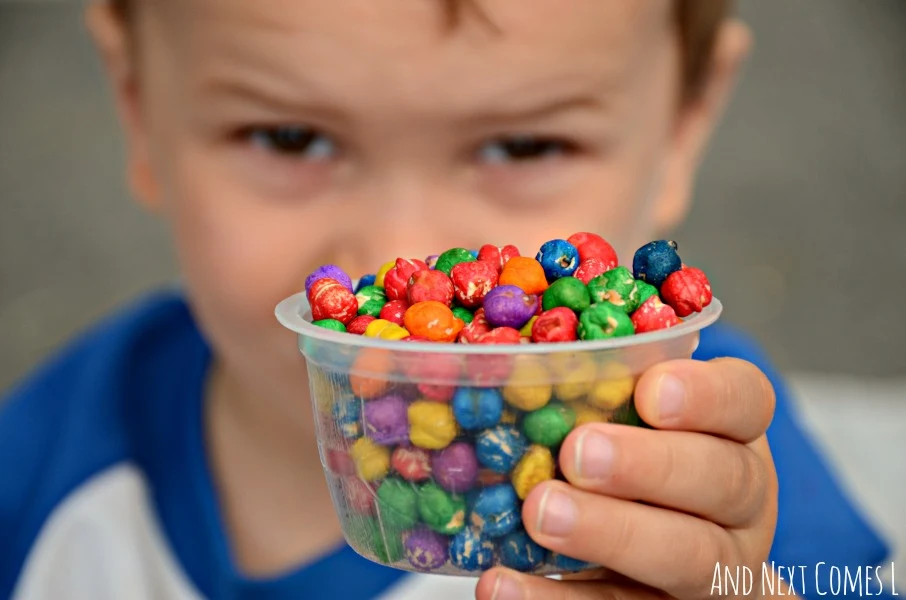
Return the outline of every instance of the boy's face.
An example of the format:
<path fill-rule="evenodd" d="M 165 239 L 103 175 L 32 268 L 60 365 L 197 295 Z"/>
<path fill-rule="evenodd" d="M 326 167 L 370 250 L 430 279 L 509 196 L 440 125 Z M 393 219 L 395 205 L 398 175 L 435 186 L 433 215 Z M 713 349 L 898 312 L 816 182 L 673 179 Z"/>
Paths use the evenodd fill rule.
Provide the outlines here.
<path fill-rule="evenodd" d="M 487 21 L 467 7 L 455 28 L 447 26 L 441 0 L 363 2 L 352 0 L 138 0 L 135 26 L 128 35 L 106 7 L 93 7 L 92 27 L 110 63 L 129 130 L 131 180 L 138 196 L 170 221 L 192 299 L 202 324 L 230 365 L 256 375 L 276 376 L 294 347 L 281 336 L 272 311 L 278 300 L 300 289 L 305 275 L 321 263 L 338 263 L 354 275 L 375 271 L 380 264 L 398 256 L 422 258 L 450 247 L 513 243 L 531 255 L 543 241 L 578 231 L 597 231 L 613 242 L 625 263 L 633 249 L 680 218 L 701 145 L 715 113 L 707 102 L 682 107 L 678 39 L 670 1 L 533 0 L 531 6 L 510 0 L 477 2 Z"/>

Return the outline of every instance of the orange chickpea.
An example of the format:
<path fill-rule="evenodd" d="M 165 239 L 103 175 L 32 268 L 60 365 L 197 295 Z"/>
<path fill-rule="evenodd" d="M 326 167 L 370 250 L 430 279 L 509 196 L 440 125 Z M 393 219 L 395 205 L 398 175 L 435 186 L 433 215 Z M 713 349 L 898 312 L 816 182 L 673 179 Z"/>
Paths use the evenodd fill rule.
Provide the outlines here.
<path fill-rule="evenodd" d="M 374 398 L 388 389 L 390 382 L 385 378 L 376 378 L 383 374 L 389 377 L 395 368 L 389 351 L 366 348 L 359 353 L 351 367 L 349 377 L 351 389 L 356 396 L 367 399 Z"/>
<path fill-rule="evenodd" d="M 404 316 L 405 329 L 412 335 L 424 337 L 433 341 L 450 343 L 454 342 L 465 324 L 462 320 L 454 316 L 451 309 L 443 303 L 435 301 L 425 301 L 414 304 L 408 308 Z"/>
<path fill-rule="evenodd" d="M 505 265 L 500 275 L 498 285 L 516 285 L 527 294 L 541 294 L 549 287 L 541 264 L 529 257 L 512 257 Z"/>

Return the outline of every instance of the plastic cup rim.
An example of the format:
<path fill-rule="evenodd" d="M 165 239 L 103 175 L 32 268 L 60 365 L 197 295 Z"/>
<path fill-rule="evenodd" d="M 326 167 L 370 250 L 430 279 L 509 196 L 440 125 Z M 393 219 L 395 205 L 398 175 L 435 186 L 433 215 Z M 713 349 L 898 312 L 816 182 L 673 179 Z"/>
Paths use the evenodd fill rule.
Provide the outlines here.
<path fill-rule="evenodd" d="M 722 311 L 722 303 L 715 297 L 703 311 L 686 318 L 680 325 L 652 332 L 602 340 L 565 342 L 560 343 L 492 345 L 394 341 L 349 334 L 314 326 L 306 317 L 310 317 L 310 309 L 305 293 L 298 293 L 287 298 L 278 304 L 275 311 L 277 320 L 286 328 L 294 332 L 300 337 L 338 346 L 359 349 L 371 348 L 397 352 L 423 354 L 504 355 L 548 354 L 553 353 L 609 351 L 660 343 L 697 332 L 717 321 Z"/>

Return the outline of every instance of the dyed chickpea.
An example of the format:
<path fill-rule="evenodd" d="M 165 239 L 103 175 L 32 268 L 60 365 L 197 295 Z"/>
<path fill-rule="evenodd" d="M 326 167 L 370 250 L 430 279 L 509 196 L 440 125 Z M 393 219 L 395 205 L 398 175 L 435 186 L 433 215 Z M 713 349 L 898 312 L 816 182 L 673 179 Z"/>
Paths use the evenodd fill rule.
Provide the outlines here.
<path fill-rule="evenodd" d="M 363 288 L 371 285 L 375 285 L 376 279 L 377 278 L 376 274 L 366 274 L 361 277 L 353 291 L 355 294 Z"/>
<path fill-rule="evenodd" d="M 415 401 L 408 407 L 408 416 L 410 424 L 410 441 L 416 446 L 430 450 L 438 450 L 447 447 L 455 438 L 458 432 L 452 409 L 449 405 L 428 401 Z"/>
<path fill-rule="evenodd" d="M 537 262 L 541 265 L 548 282 L 552 282 L 560 278 L 571 276 L 580 264 L 578 249 L 566 240 L 558 240 L 545 241 L 535 258 Z"/>
<path fill-rule="evenodd" d="M 350 370 L 349 379 L 351 390 L 355 395 L 365 399 L 373 398 L 383 393 L 389 386 L 388 378 L 394 370 L 394 364 L 390 353 L 383 350 L 365 348 L 357 355 Z"/>
<path fill-rule="evenodd" d="M 486 295 L 494 289 L 498 281 L 498 272 L 491 263 L 482 261 L 458 263 L 452 268 L 451 277 L 453 283 L 454 297 L 463 307 L 474 308 L 480 307 Z"/>
<path fill-rule="evenodd" d="M 454 316 L 460 319 L 467 325 L 471 323 L 474 318 L 474 314 L 468 309 L 461 306 L 454 306 L 452 309 Z"/>
<path fill-rule="evenodd" d="M 631 399 L 635 385 L 635 380 L 629 368 L 622 364 L 614 362 L 603 365 L 599 374 L 599 378 L 593 385 L 587 397 L 588 404 L 596 408 L 607 410 L 614 410 L 627 402 Z"/>
<path fill-rule="evenodd" d="M 556 307 L 544 312 L 536 319 L 531 331 L 531 338 L 534 343 L 568 342 L 577 340 L 578 318 L 573 310 L 567 307 Z"/>
<path fill-rule="evenodd" d="M 334 319 L 322 319 L 324 320 L 313 321 L 312 325 L 326 329 L 339 332 L 347 332 L 347 327 L 341 322 Z"/>
<path fill-rule="evenodd" d="M 373 513 L 376 493 L 375 489 L 369 484 L 356 477 L 344 477 L 342 481 L 343 492 L 347 505 L 356 513 L 362 515 L 369 515 Z"/>
<path fill-rule="evenodd" d="M 544 270 L 540 263 L 530 257 L 513 257 L 504 266 L 498 281 L 498 286 L 515 285 L 527 294 L 534 295 L 543 293 L 547 289 L 548 285 Z"/>
<path fill-rule="evenodd" d="M 357 440 L 353 445 L 351 451 L 351 455 L 356 467 L 356 471 L 361 478 L 366 481 L 375 481 L 381 479 L 386 476 L 389 471 L 390 465 L 390 452 L 389 448 L 377 444 L 365 436 Z"/>
<path fill-rule="evenodd" d="M 592 305 L 580 314 L 577 332 L 580 340 L 595 340 L 632 335 L 634 331 L 632 322 L 626 312 L 606 302 Z"/>
<path fill-rule="evenodd" d="M 353 319 L 346 327 L 346 332 L 357 335 L 364 335 L 367 328 L 370 323 L 376 320 L 375 317 L 367 315 L 360 315 Z"/>
<path fill-rule="evenodd" d="M 465 356 L 466 372 L 473 386 L 497 386 L 508 377 L 512 369 L 513 357 L 506 355 L 488 355 L 477 354 Z M 507 327 L 500 327 L 481 335 L 475 343 L 485 345 L 520 344 L 522 338 L 517 330 Z"/>
<path fill-rule="evenodd" d="M 554 281 L 543 294 L 542 301 L 542 310 L 547 311 L 559 307 L 566 307 L 577 313 L 581 313 L 591 305 L 591 298 L 588 287 L 581 281 L 573 277 L 563 277 Z"/>
<path fill-rule="evenodd" d="M 381 338 L 384 332 L 389 329 L 392 331 L 392 328 L 401 329 L 399 326 L 389 321 L 381 319 L 375 319 L 367 325 L 363 334 L 364 337 L 377 338 Z"/>
<path fill-rule="evenodd" d="M 641 280 L 635 280 L 637 302 L 639 307 L 651 297 L 659 294 L 658 290 L 653 286 Z"/>
<path fill-rule="evenodd" d="M 329 472 L 339 475 L 352 475 L 356 473 L 356 462 L 346 451 L 332 448 L 327 448 L 325 454 L 325 461 Z"/>
<path fill-rule="evenodd" d="M 677 252 L 677 243 L 672 241 L 661 240 L 648 243 L 636 251 L 633 260 L 633 274 L 636 279 L 642 280 L 658 288 L 662 285 L 668 276 L 682 267 L 682 262 Z"/>
<path fill-rule="evenodd" d="M 490 244 L 486 244 L 480 249 L 477 257 L 478 261 L 487 262 L 493 265 L 499 274 L 507 262 L 514 257 L 520 256 L 520 252 L 516 246 L 508 245 L 501 247 L 495 246 Z"/>
<path fill-rule="evenodd" d="M 447 491 L 455 493 L 465 493 L 472 489 L 477 481 L 479 468 L 474 448 L 471 444 L 464 442 L 455 442 L 443 449 L 432 453 L 431 463 L 432 475 L 435 482 Z"/>
<path fill-rule="evenodd" d="M 594 278 L 614 268 L 610 263 L 606 262 L 602 259 L 595 257 L 591 257 L 581 262 L 573 276 L 587 285 Z"/>
<path fill-rule="evenodd" d="M 470 523 L 478 532 L 489 537 L 498 538 L 508 534 L 521 524 L 521 517 L 518 502 L 518 497 L 512 485 L 506 483 L 491 486 L 484 488 L 479 491 L 475 500 L 469 517 Z"/>
<path fill-rule="evenodd" d="M 501 424 L 495 427 L 483 430 L 477 437 L 475 442 L 477 459 L 481 465 L 499 474 L 508 474 L 520 459 L 527 448 L 525 437 L 519 429 L 512 425 Z"/>
<path fill-rule="evenodd" d="M 375 286 L 366 286 L 359 291 L 355 296 L 358 306 L 358 316 L 365 315 L 374 317 L 378 317 L 383 307 L 387 301 L 387 297 L 383 288 Z"/>
<path fill-rule="evenodd" d="M 427 271 L 428 267 L 425 262 L 417 259 L 408 259 L 398 258 L 395 263 L 395 266 L 386 273 L 384 281 L 384 287 L 387 299 L 392 300 L 407 300 L 408 286 L 411 276 L 418 271 Z"/>
<path fill-rule="evenodd" d="M 417 271 L 409 281 L 408 290 L 408 302 L 412 305 L 420 302 L 431 301 L 439 302 L 448 306 L 452 306 L 454 295 L 454 285 L 449 276 L 438 270 Z"/>
<path fill-rule="evenodd" d="M 461 496 L 449 493 L 434 482 L 428 482 L 420 487 L 418 494 L 418 511 L 423 522 L 433 530 L 446 535 L 450 535 L 460 532 L 465 526 L 465 501 Z"/>
<path fill-rule="evenodd" d="M 453 394 L 452 403 L 454 415 L 460 426 L 466 431 L 476 431 L 492 427 L 498 424 L 502 415 L 504 407 L 504 401 L 499 391 L 495 388 L 461 387 Z"/>
<path fill-rule="evenodd" d="M 603 410 L 581 403 L 575 406 L 576 421 L 575 426 L 576 428 L 589 423 L 608 422 L 609 420 L 609 413 Z"/>
<path fill-rule="evenodd" d="M 585 354 L 575 354 L 555 355 L 551 357 L 550 365 L 551 371 L 555 374 L 557 381 L 554 385 L 554 394 L 560 401 L 573 402 L 585 397 L 592 387 L 598 375 L 598 370 L 594 360 Z"/>
<path fill-rule="evenodd" d="M 426 450 L 413 446 L 411 447 L 399 446 L 391 453 L 391 466 L 404 480 L 412 482 L 420 482 L 429 479 L 431 475 L 430 455 Z"/>
<path fill-rule="evenodd" d="M 466 324 L 462 330 L 458 339 L 459 343 L 477 343 L 480 338 L 491 330 L 491 326 L 487 321 L 485 317 L 484 308 L 478 310 L 474 313 L 472 321 Z"/>
<path fill-rule="evenodd" d="M 500 547 L 501 563 L 505 566 L 518 571 L 528 572 L 540 567 L 545 561 L 548 552 L 533 540 L 529 536 L 524 530 L 520 529 L 507 535 L 502 541 Z"/>
<path fill-rule="evenodd" d="M 304 286 L 306 294 L 309 293 L 310 289 L 315 282 L 321 279 L 328 278 L 339 282 L 345 288 L 352 293 L 353 289 L 352 282 L 348 274 L 341 268 L 336 265 L 328 264 L 318 268 L 306 278 Z"/>
<path fill-rule="evenodd" d="M 482 344 L 514 344 L 521 343 L 522 336 L 518 330 L 510 327 L 498 327 L 481 336 L 477 343 Z"/>
<path fill-rule="evenodd" d="M 414 529 L 404 532 L 402 538 L 406 557 L 410 564 L 419 571 L 430 572 L 438 569 L 444 566 L 448 559 L 450 542 L 448 537 L 425 526 L 419 526 Z"/>
<path fill-rule="evenodd" d="M 607 302 L 619 308 L 624 312 L 628 314 L 634 311 L 639 305 L 637 294 L 638 289 L 630 271 L 624 267 L 617 267 L 591 280 L 587 286 L 592 302 L 599 303 Z"/>
<path fill-rule="evenodd" d="M 512 406 L 518 409 L 528 411 L 536 410 L 547 404 L 552 396 L 553 386 L 550 382 L 550 376 L 545 366 L 541 360 L 533 356 L 523 356 L 517 361 L 503 390 L 504 399 Z"/>
<path fill-rule="evenodd" d="M 437 342 L 454 342 L 464 326 L 463 321 L 455 317 L 449 307 L 437 301 L 426 301 L 414 304 L 408 308 L 403 318 L 405 327 L 411 334 L 421 336 Z"/>
<path fill-rule="evenodd" d="M 466 527 L 452 538 L 449 551 L 451 563 L 455 566 L 466 571 L 483 571 L 489 569 L 493 564 L 495 546 L 492 540 L 484 536 L 472 527 Z"/>
<path fill-rule="evenodd" d="M 582 232 L 571 235 L 567 240 L 577 248 L 581 262 L 583 262 L 591 258 L 596 258 L 602 260 L 609 267 L 604 271 L 614 268 L 618 265 L 618 259 L 617 254 L 611 245 L 599 235 L 592 233 Z"/>
<path fill-rule="evenodd" d="M 473 262 L 477 260 L 470 251 L 464 248 L 453 248 L 442 253 L 438 258 L 435 269 L 449 276 L 454 266 L 461 263 L 468 262 Z"/>
<path fill-rule="evenodd" d="M 531 343 L 531 333 L 535 323 L 539 317 L 537 314 L 532 316 L 532 317 L 519 331 L 521 338 L 521 343 Z"/>
<path fill-rule="evenodd" d="M 384 287 L 386 274 L 397 264 L 395 260 L 383 264 L 377 272 L 374 284 L 380 287 Z"/>
<path fill-rule="evenodd" d="M 661 287 L 661 297 L 664 303 L 673 308 L 677 316 L 686 317 L 696 312 L 700 312 L 711 303 L 713 297 L 710 283 L 703 271 L 693 267 L 685 267 L 668 276 Z"/>
<path fill-rule="evenodd" d="M 490 325 L 497 327 L 508 327 L 518 329 L 524 326 L 535 313 L 537 308 L 537 297 L 526 293 L 516 285 L 500 285 L 489 292 L 484 298 L 483 306 L 485 317 Z"/>
<path fill-rule="evenodd" d="M 312 319 L 317 321 L 327 319 L 333 319 L 345 324 L 351 321 L 357 315 L 358 303 L 352 292 L 339 282 L 330 278 L 323 278 L 314 282 L 311 286 L 308 293 L 308 299 L 312 309 Z"/>
<path fill-rule="evenodd" d="M 408 379 L 416 383 L 418 392 L 426 399 L 441 402 L 449 402 L 453 396 L 462 369 L 461 358 L 454 355 L 441 355 L 435 356 L 417 356 L 405 361 L 400 361 L 401 369 Z M 406 340 L 412 340 L 411 336 Z M 428 360 L 422 360 L 423 357 Z"/>
<path fill-rule="evenodd" d="M 526 435 L 531 442 L 549 447 L 555 447 L 562 443 L 565 438 L 574 427 L 576 422 L 576 415 L 573 409 L 562 404 L 552 402 L 541 408 L 526 415 L 522 425 Z"/>
<path fill-rule="evenodd" d="M 513 486 L 519 498 L 523 501 L 535 486 L 545 481 L 555 479 L 555 461 L 549 448 L 539 445 L 531 445 L 515 467 L 511 476 Z"/>
<path fill-rule="evenodd" d="M 401 326 L 404 325 L 404 315 L 409 306 L 408 302 L 401 300 L 394 300 L 386 303 L 381 310 L 378 318 L 389 321 Z"/>
<path fill-rule="evenodd" d="M 667 328 L 679 325 L 681 321 L 672 307 L 663 303 L 658 296 L 652 296 L 633 313 L 631 317 L 632 323 L 637 334 L 649 332 Z"/>
<path fill-rule="evenodd" d="M 393 529 L 407 529 L 413 527 L 418 522 L 419 518 L 417 507 L 418 494 L 416 489 L 409 483 L 395 478 L 387 478 L 379 486 L 377 492 L 377 504 L 380 515 Z"/>

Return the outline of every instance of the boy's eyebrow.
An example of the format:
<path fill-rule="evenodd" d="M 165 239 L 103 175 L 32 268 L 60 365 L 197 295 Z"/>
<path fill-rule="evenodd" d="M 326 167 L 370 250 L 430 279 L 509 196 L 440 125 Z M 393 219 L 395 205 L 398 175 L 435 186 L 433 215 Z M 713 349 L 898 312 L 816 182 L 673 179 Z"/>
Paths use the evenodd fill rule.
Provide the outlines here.
<path fill-rule="evenodd" d="M 203 81 L 199 88 L 202 94 L 214 96 L 230 97 L 242 101 L 259 105 L 289 113 L 297 113 L 302 108 L 308 113 L 316 113 L 324 117 L 340 119 L 344 116 L 343 112 L 334 105 L 328 104 L 320 104 L 316 105 L 286 97 L 281 94 L 268 91 L 265 87 L 257 86 L 243 79 L 231 78 L 212 78 Z"/>
<path fill-rule="evenodd" d="M 498 108 L 468 117 L 470 121 L 481 123 L 488 122 L 523 121 L 529 121 L 551 116 L 561 113 L 576 111 L 597 111 L 605 109 L 605 102 L 599 97 L 592 95 L 578 95 L 552 99 L 536 105 L 507 108 Z"/>

